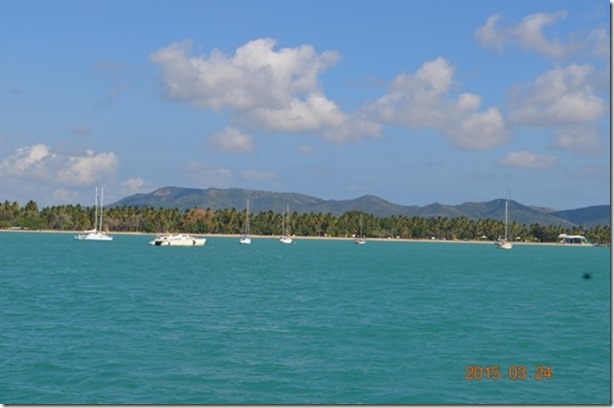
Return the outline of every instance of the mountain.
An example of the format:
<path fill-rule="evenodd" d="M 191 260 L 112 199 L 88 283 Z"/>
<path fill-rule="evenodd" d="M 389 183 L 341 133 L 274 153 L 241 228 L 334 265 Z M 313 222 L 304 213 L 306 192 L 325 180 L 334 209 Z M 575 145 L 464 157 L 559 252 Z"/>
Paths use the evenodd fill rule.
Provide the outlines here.
<path fill-rule="evenodd" d="M 598 206 L 592 206 L 578 209 L 559 211 L 551 212 L 552 215 L 569 221 L 575 224 L 585 226 L 583 227 L 590 228 L 599 225 L 610 225 L 611 217 L 611 207 L 608 205 L 602 205 Z"/>
<path fill-rule="evenodd" d="M 203 189 L 172 187 L 164 187 L 147 194 L 137 194 L 126 197 L 108 207 L 128 206 L 160 208 L 178 208 L 181 212 L 193 208 L 209 208 L 214 210 L 234 208 L 240 211 L 244 210 L 248 197 L 250 201 L 250 211 L 255 213 L 270 211 L 277 213 L 283 212 L 288 204 L 291 211 L 299 213 L 330 213 L 336 217 L 350 211 L 359 211 L 381 217 L 393 216 L 422 217 L 444 217 L 448 218 L 465 217 L 472 219 L 492 219 L 503 220 L 505 199 L 497 199 L 486 202 L 468 202 L 458 205 L 448 205 L 436 203 L 425 206 L 408 206 L 391 203 L 379 197 L 368 195 L 349 200 L 328 200 L 297 193 L 282 193 L 234 188 L 224 189 L 215 188 Z M 610 225 L 610 205 L 602 205 L 570 210 L 558 211 L 542 207 L 529 206 L 510 200 L 508 204 L 508 216 L 510 221 L 522 224 L 558 225 L 569 228 L 580 225 L 587 228 L 599 225 Z"/>

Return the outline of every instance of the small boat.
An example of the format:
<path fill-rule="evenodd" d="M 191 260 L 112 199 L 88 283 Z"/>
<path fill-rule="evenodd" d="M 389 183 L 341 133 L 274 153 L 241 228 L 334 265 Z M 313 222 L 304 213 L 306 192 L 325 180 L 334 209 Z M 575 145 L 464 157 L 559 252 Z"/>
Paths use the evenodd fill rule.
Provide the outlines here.
<path fill-rule="evenodd" d="M 100 201 L 100 211 L 99 226 L 98 223 L 98 188 L 95 189 L 95 207 L 94 224 L 94 228 L 90 230 L 87 230 L 73 237 L 78 240 L 97 241 L 110 241 L 114 238 L 106 233 L 107 232 L 102 231 L 103 219 L 103 188 L 101 188 Z"/>
<path fill-rule="evenodd" d="M 202 237 L 194 237 L 190 235 L 186 234 L 165 234 L 167 235 L 158 236 L 153 240 L 149 242 L 149 245 L 156 246 L 183 246 L 187 247 L 196 246 L 204 246 L 206 242 L 206 238 Z"/>
<path fill-rule="evenodd" d="M 508 199 L 506 199 L 505 204 L 505 227 L 504 238 L 496 241 L 495 244 L 496 245 L 498 249 L 512 249 L 513 245 L 509 240 L 508 242 Z"/>
<path fill-rule="evenodd" d="M 251 238 L 249 234 L 250 233 L 249 228 L 249 199 L 247 199 L 246 209 L 245 230 L 244 234 L 240 237 L 240 241 L 239 239 L 240 244 L 248 245 L 251 244 Z"/>
<path fill-rule="evenodd" d="M 560 234 L 558 237 L 560 245 L 561 244 L 577 245 L 590 246 L 595 246 L 587 240 L 587 238 L 581 235 L 574 235 Z"/>
<path fill-rule="evenodd" d="M 363 231 L 363 217 L 361 213 L 360 220 L 360 231 L 359 235 L 355 238 L 354 243 L 360 245 L 364 244 L 366 243 L 366 239 L 364 238 Z"/>
<path fill-rule="evenodd" d="M 287 213 L 287 221 L 286 219 L 286 215 L 284 212 L 282 215 L 282 235 L 279 239 L 279 242 L 285 244 L 291 244 L 293 241 L 291 237 L 290 236 L 290 226 L 289 228 L 290 223 L 290 219 L 289 204 L 286 211 Z"/>

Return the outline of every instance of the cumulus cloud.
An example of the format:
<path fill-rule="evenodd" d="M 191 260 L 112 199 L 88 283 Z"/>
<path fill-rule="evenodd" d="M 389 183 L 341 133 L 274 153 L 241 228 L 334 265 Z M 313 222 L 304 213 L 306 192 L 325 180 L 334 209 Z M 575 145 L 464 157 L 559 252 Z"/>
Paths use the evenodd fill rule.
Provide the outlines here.
<path fill-rule="evenodd" d="M 601 149 L 602 145 L 602 141 L 598 131 L 592 126 L 589 125 L 585 126 L 568 126 L 557 130 L 557 134 L 555 142 L 555 147 L 562 149 L 571 151 L 577 154 L 589 154 L 598 153 Z"/>
<path fill-rule="evenodd" d="M 483 26 L 477 29 L 474 34 L 475 37 L 482 46 L 486 48 L 490 48 L 494 49 L 498 51 L 503 51 L 505 38 L 503 32 L 496 26 L 501 17 L 500 15 L 496 14 L 489 17 Z"/>
<path fill-rule="evenodd" d="M 528 151 L 518 151 L 509 153 L 501 160 L 501 164 L 505 166 L 512 167 L 530 168 L 532 169 L 553 167 L 558 164 L 558 158 L 551 156 L 539 155 Z"/>
<path fill-rule="evenodd" d="M 318 55 L 313 47 L 306 45 L 295 48 L 284 48 L 277 51 L 272 48 L 277 44 L 273 39 L 265 38 L 252 41 L 238 48 L 233 56 L 227 56 L 218 50 L 212 51 L 209 57 L 203 56 L 188 56 L 192 45 L 189 41 L 173 44 L 152 54 L 150 59 L 162 69 L 164 88 L 168 97 L 190 103 L 197 107 L 215 109 L 228 107 L 239 110 L 248 110 L 263 106 L 276 109 L 286 106 L 299 94 L 306 94 L 319 89 L 318 75 L 337 62 L 339 55 L 335 52 L 325 52 Z"/>
<path fill-rule="evenodd" d="M 544 29 L 559 22 L 567 17 L 567 12 L 562 10 L 554 13 L 541 12 L 532 14 L 525 17 L 519 22 L 515 24 L 504 26 L 498 24 L 501 18 L 498 14 L 489 16 L 483 26 L 479 27 L 474 33 L 475 40 L 485 48 L 494 49 L 498 51 L 503 51 L 506 44 L 514 44 L 526 50 L 538 53 L 547 57 L 556 59 L 565 58 L 580 52 L 590 52 L 603 55 L 605 48 L 609 49 L 609 42 L 605 41 L 606 37 L 603 30 L 594 32 L 588 36 L 572 34 L 566 42 L 556 38 L 548 38 L 544 33 Z"/>
<path fill-rule="evenodd" d="M 119 160 L 113 152 L 95 154 L 90 149 L 81 156 L 69 156 L 52 152 L 45 144 L 37 144 L 32 146 L 19 148 L 12 155 L 0 162 L 0 175 L 7 177 L 28 178 L 68 186 L 81 186 L 91 184 L 113 174 L 119 165 Z"/>
<path fill-rule="evenodd" d="M 273 39 L 265 38 L 251 41 L 238 48 L 233 55 L 229 56 L 216 49 L 207 56 L 190 56 L 191 43 L 187 41 L 170 45 L 151 54 L 149 59 L 160 67 L 164 92 L 168 98 L 190 104 L 196 108 L 228 111 L 236 122 L 247 128 L 279 132 L 309 132 L 319 134 L 331 141 L 344 141 L 344 135 L 353 140 L 365 137 L 375 137 L 376 124 L 367 125 L 362 120 L 358 126 L 352 116 L 345 113 L 321 91 L 319 76 L 339 60 L 339 53 L 328 51 L 318 54 L 312 46 L 304 45 L 294 48 L 275 49 L 276 43 Z M 352 129 L 348 136 L 348 126 Z"/>
<path fill-rule="evenodd" d="M 216 150 L 224 152 L 248 152 L 254 150 L 254 145 L 251 136 L 243 133 L 239 130 L 233 127 L 225 128 L 222 132 L 212 135 L 208 140 L 208 144 Z"/>
<path fill-rule="evenodd" d="M 389 88 L 388 92 L 369 107 L 384 121 L 402 125 L 415 129 L 431 128 L 442 133 L 452 142 L 463 149 L 489 149 L 504 143 L 511 135 L 507 127 L 503 116 L 496 107 L 490 107 L 485 111 L 480 111 L 481 99 L 477 94 L 463 93 L 455 97 L 452 93 L 454 68 L 450 63 L 442 58 L 424 63 L 414 75 L 398 75 Z"/>
<path fill-rule="evenodd" d="M 145 181 L 141 178 L 140 177 L 136 177 L 134 178 L 130 178 L 126 180 L 122 183 L 123 188 L 127 190 L 132 192 L 137 191 L 142 187 L 145 185 Z"/>
<path fill-rule="evenodd" d="M 517 87 L 511 94 L 509 120 L 517 125 L 528 126 L 548 129 L 556 135 L 555 145 L 560 148 L 587 153 L 598 151 L 601 142 L 596 127 L 596 122 L 607 114 L 607 107 L 605 101 L 596 94 L 595 85 L 599 80 L 598 75 L 591 65 L 571 65 L 564 67 L 557 67 L 536 78 L 531 84 Z"/>

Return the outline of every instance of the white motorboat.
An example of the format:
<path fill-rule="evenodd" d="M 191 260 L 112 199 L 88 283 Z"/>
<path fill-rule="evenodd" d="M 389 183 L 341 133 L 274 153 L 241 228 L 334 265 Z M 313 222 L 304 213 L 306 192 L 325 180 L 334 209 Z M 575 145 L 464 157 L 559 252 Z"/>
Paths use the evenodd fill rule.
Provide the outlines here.
<path fill-rule="evenodd" d="M 190 235 L 186 234 L 165 234 L 167 235 L 158 236 L 153 240 L 149 242 L 149 245 L 156 246 L 182 246 L 186 247 L 195 246 L 204 246 L 206 242 L 206 238 L 202 237 L 194 237 Z"/>
<path fill-rule="evenodd" d="M 98 188 L 95 189 L 95 205 L 94 228 L 91 230 L 87 230 L 73 237 L 78 240 L 97 241 L 110 241 L 114 238 L 106 233 L 107 232 L 102 231 L 103 219 L 103 188 L 101 188 L 100 201 L 100 217 L 98 223 Z"/>

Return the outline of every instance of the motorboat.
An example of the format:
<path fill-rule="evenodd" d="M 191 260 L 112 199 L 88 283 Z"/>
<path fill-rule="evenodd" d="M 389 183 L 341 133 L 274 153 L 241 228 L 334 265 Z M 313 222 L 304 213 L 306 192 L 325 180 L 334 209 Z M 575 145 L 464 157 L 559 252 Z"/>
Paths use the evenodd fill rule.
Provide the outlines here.
<path fill-rule="evenodd" d="M 186 234 L 167 234 L 165 235 L 159 236 L 149 242 L 149 245 L 156 246 L 182 246 L 186 247 L 195 246 L 204 246 L 206 242 L 206 238 L 202 237 L 194 237 L 190 235 Z"/>

